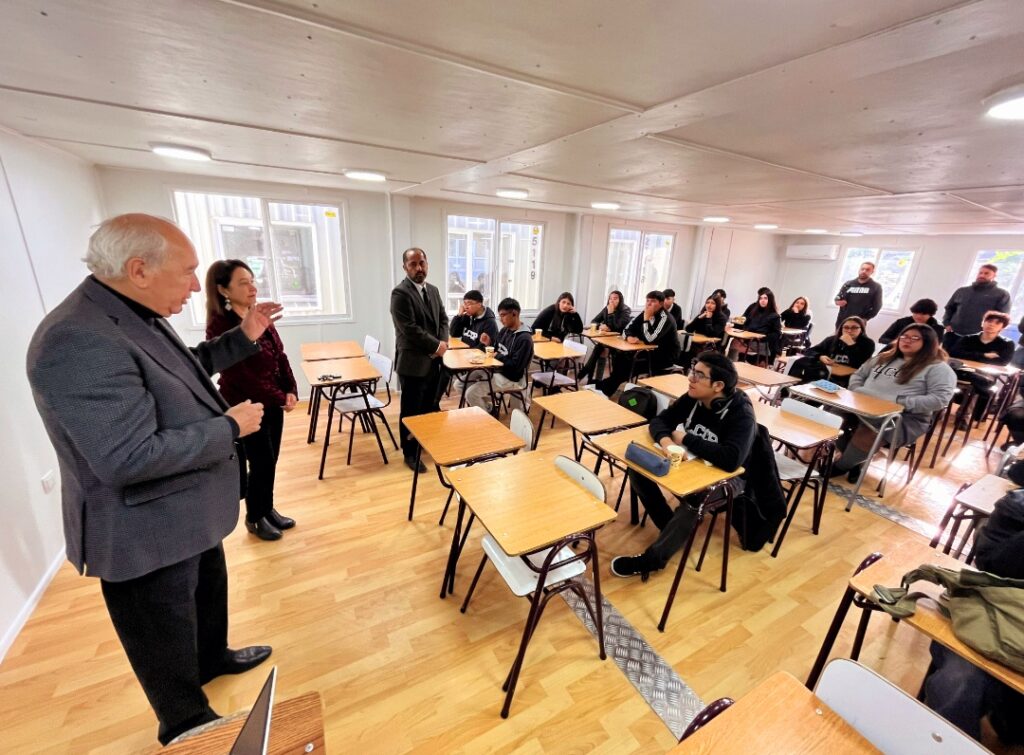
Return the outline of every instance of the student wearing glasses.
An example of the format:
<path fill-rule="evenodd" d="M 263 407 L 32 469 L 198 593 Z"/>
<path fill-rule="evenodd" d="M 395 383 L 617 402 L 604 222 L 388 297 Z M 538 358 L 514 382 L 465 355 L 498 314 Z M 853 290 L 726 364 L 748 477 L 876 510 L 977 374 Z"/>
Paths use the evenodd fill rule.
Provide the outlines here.
<path fill-rule="evenodd" d="M 744 392 L 735 390 L 738 378 L 734 364 L 725 356 L 716 352 L 704 352 L 698 356 L 689 372 L 689 391 L 651 421 L 649 430 L 654 441 L 664 448 L 673 444 L 682 446 L 698 457 L 725 471 L 735 471 L 747 458 L 754 441 L 757 425 L 751 401 Z M 641 474 L 629 469 L 627 473 L 633 490 L 660 532 L 655 542 L 642 553 L 634 556 L 620 556 L 612 559 L 610 567 L 613 574 L 620 577 L 641 576 L 645 582 L 650 572 L 663 569 L 672 556 L 684 546 L 700 517 L 700 507 L 706 496 L 702 492 L 685 497 L 674 511 L 667 502 L 658 484 Z M 728 482 L 738 494 L 744 485 L 740 477 Z"/>
<path fill-rule="evenodd" d="M 804 383 L 829 377 L 829 368 L 837 364 L 857 368 L 861 367 L 874 353 L 875 343 L 865 333 L 866 324 L 861 317 L 848 317 L 841 324 L 835 333 L 806 351 L 803 356 L 796 360 L 790 370 L 790 376 L 798 378 Z M 835 376 L 831 378 L 836 384 L 846 385 L 850 376 Z"/>
<path fill-rule="evenodd" d="M 925 433 L 935 412 L 942 410 L 949 404 L 956 390 L 956 375 L 947 362 L 947 357 L 934 330 L 930 326 L 915 323 L 908 326 L 902 331 L 894 344 L 864 364 L 850 379 L 849 389 L 900 404 L 904 409 L 896 437 L 887 437 L 888 442 L 901 446 L 907 445 Z M 871 420 L 860 419 L 855 431 L 848 437 L 840 457 L 834 466 L 835 472 L 849 472 L 852 479 L 860 466 L 865 460 L 876 436 L 877 426 L 872 426 Z"/>

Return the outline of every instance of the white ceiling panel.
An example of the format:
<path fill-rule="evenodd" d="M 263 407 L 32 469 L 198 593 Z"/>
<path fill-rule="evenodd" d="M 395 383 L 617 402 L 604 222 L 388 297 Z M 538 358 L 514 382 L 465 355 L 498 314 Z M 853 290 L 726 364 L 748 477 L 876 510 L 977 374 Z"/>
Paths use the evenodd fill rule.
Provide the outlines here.
<path fill-rule="evenodd" d="M 883 226 L 912 225 L 925 225 L 938 222 L 949 224 L 980 224 L 1001 223 L 1014 220 L 1000 213 L 942 194 L 912 194 L 905 195 L 805 201 L 778 204 L 769 206 L 783 212 L 808 212 L 852 223 L 858 222 Z"/>
<path fill-rule="evenodd" d="M 1010 186 L 990 189 L 958 190 L 955 195 L 968 201 L 973 202 L 995 211 L 1011 216 L 1015 219 L 1024 220 L 1024 186 Z"/>

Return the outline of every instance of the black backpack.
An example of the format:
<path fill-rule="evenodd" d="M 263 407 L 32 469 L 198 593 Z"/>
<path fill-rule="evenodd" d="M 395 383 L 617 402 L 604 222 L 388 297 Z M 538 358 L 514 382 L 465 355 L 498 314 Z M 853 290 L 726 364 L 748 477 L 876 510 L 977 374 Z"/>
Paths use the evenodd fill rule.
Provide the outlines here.
<path fill-rule="evenodd" d="M 620 396 L 618 403 L 643 417 L 649 421 L 657 415 L 657 401 L 652 389 L 644 387 L 633 387 L 623 392 Z"/>

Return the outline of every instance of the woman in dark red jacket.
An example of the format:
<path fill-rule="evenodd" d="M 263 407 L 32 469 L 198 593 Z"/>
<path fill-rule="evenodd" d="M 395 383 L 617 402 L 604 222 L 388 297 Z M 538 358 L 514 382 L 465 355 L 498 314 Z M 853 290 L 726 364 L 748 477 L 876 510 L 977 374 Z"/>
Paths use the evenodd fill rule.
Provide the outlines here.
<path fill-rule="evenodd" d="M 297 385 L 276 328 L 272 324 L 258 340 L 261 351 L 220 373 L 219 386 L 224 399 L 232 405 L 248 400 L 262 403 L 265 410 L 260 430 L 241 439 L 245 451 L 242 470 L 248 464 L 247 484 L 243 488 L 246 505 L 245 529 L 263 540 L 276 540 L 282 538 L 282 530 L 295 526 L 294 520 L 280 514 L 274 509 L 273 495 L 277 460 L 280 452 L 284 412 L 290 412 L 297 403 Z M 244 261 L 233 259 L 214 262 L 208 271 L 206 279 L 207 339 L 213 338 L 237 326 L 250 307 L 256 303 L 257 290 L 252 271 Z"/>

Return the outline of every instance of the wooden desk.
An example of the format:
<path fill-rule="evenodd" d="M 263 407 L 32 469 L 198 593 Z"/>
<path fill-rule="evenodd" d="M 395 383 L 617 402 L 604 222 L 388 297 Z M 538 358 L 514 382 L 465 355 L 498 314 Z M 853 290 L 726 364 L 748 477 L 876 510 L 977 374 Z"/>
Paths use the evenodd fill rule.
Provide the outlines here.
<path fill-rule="evenodd" d="M 561 342 L 558 343 L 548 340 L 540 342 L 535 342 L 534 349 L 534 358 L 541 362 L 565 359 L 582 359 L 586 354 L 571 349 Z"/>
<path fill-rule="evenodd" d="M 665 375 L 643 378 L 638 381 L 640 385 L 651 388 L 653 390 L 666 396 L 674 401 L 689 391 L 689 381 L 687 377 L 678 373 L 672 373 Z"/>
<path fill-rule="evenodd" d="M 795 328 L 781 327 L 781 335 L 786 336 L 800 336 L 806 333 L 807 328 Z"/>
<path fill-rule="evenodd" d="M 690 336 L 692 343 L 704 345 L 709 344 L 715 344 L 719 342 L 720 338 L 706 336 L 702 334 L 691 333 Z M 686 332 L 685 330 L 680 332 Z"/>
<path fill-rule="evenodd" d="M 291 755 L 299 753 L 326 753 L 325 747 L 321 697 L 316 691 L 274 703 L 267 751 L 269 755 Z M 159 752 L 171 755 L 222 755 L 229 752 L 246 719 L 247 714 L 230 717 L 226 720 L 213 722 L 210 727 L 169 745 Z"/>
<path fill-rule="evenodd" d="M 827 366 L 832 377 L 848 377 L 854 374 L 858 369 L 848 365 L 835 363 Z"/>
<path fill-rule="evenodd" d="M 906 542 L 892 553 L 887 555 L 850 579 L 849 587 L 862 596 L 875 603 L 874 586 L 898 587 L 903 575 L 923 564 L 933 564 L 951 569 L 960 570 L 970 567 L 915 540 Z M 1004 666 L 982 656 L 967 646 L 953 634 L 950 621 L 937 610 L 931 600 L 923 599 L 917 603 L 916 614 L 900 621 L 925 635 L 1024 695 L 1024 674 Z M 936 596 L 942 591 L 939 586 L 923 582 L 913 584 L 913 589 Z"/>
<path fill-rule="evenodd" d="M 488 394 L 493 393 L 492 379 L 492 373 L 503 366 L 501 361 L 492 356 L 488 357 L 478 349 L 472 348 L 452 349 L 445 352 L 442 358 L 444 366 L 453 373 L 462 375 L 462 389 L 460 399 L 459 408 L 464 407 L 467 389 L 470 382 L 469 377 L 476 370 L 482 371 L 488 384 Z"/>
<path fill-rule="evenodd" d="M 447 487 L 439 467 L 446 467 L 515 452 L 525 445 L 521 438 L 479 407 L 468 407 L 459 409 L 407 417 L 402 420 L 409 432 L 417 442 L 417 453 L 411 492 L 408 519 L 412 519 L 419 472 L 419 465 L 424 449 L 431 456 L 442 484 Z"/>
<path fill-rule="evenodd" d="M 671 754 L 710 755 L 747 755 L 753 752 L 787 754 L 792 753 L 830 755 L 880 752 L 850 725 L 790 674 L 779 671 L 760 683 L 713 720 L 671 750 Z"/>
<path fill-rule="evenodd" d="M 535 344 L 543 343 L 547 343 L 551 341 L 551 339 L 536 331 L 533 332 L 532 339 Z"/>
<path fill-rule="evenodd" d="M 344 387 L 355 386 L 358 394 L 365 397 L 370 393 L 366 384 L 379 380 L 382 376 L 365 357 L 326 359 L 315 361 L 303 361 L 300 366 L 312 389 L 313 401 L 310 413 L 310 422 L 307 443 L 314 443 L 321 401 L 325 392 L 329 392 L 333 399 Z"/>
<path fill-rule="evenodd" d="M 798 384 L 800 379 L 774 370 L 764 368 L 741 361 L 734 363 L 740 381 L 754 386 L 765 400 L 774 403 L 777 399 L 779 389 L 783 387 Z"/>
<path fill-rule="evenodd" d="M 579 386 L 578 375 L 578 362 L 586 356 L 585 352 L 576 351 L 566 346 L 564 342 L 543 341 L 535 343 L 533 358 L 540 364 L 540 373 L 549 373 L 549 380 L 546 384 L 543 379 L 538 380 L 537 373 L 534 373 L 533 382 L 534 387 L 541 387 L 545 395 L 559 391 L 564 387 L 578 390 Z M 555 385 L 557 363 L 563 360 L 572 360 L 572 385 Z M 563 376 L 568 378 L 567 374 Z"/>
<path fill-rule="evenodd" d="M 655 351 L 658 346 L 641 342 L 639 343 L 631 343 L 623 339 L 616 335 L 604 335 L 590 337 L 597 344 L 617 351 L 627 353 L 632 352 Z"/>
<path fill-rule="evenodd" d="M 1020 369 L 1011 365 L 994 365 L 971 360 L 956 360 L 961 363 L 963 367 L 992 376 L 1008 378 L 1017 375 L 1020 371 Z"/>
<path fill-rule="evenodd" d="M 955 497 L 956 502 L 975 511 L 986 514 L 992 514 L 995 502 L 1011 491 L 1017 490 L 1019 486 L 1007 479 L 991 474 L 987 474 L 964 490 L 958 493 Z"/>
<path fill-rule="evenodd" d="M 542 408 L 537 428 L 534 445 L 536 449 L 548 413 L 569 425 L 572 431 L 575 458 L 579 460 L 582 454 L 583 448 L 576 433 L 582 434 L 584 443 L 590 440 L 592 435 L 623 428 L 646 424 L 647 420 L 634 412 L 608 399 L 602 394 L 588 390 L 582 390 L 548 395 L 536 398 L 533 403 Z"/>
<path fill-rule="evenodd" d="M 724 334 L 728 337 L 743 340 L 761 340 L 765 338 L 765 334 L 727 327 Z"/>
<path fill-rule="evenodd" d="M 336 341 L 334 342 L 318 342 L 304 343 L 300 345 L 301 360 L 310 361 L 361 357 L 365 355 L 361 345 L 354 341 Z"/>
<path fill-rule="evenodd" d="M 461 337 L 451 337 L 448 341 L 448 349 L 453 350 L 457 350 L 473 348 L 464 342 Z"/>

